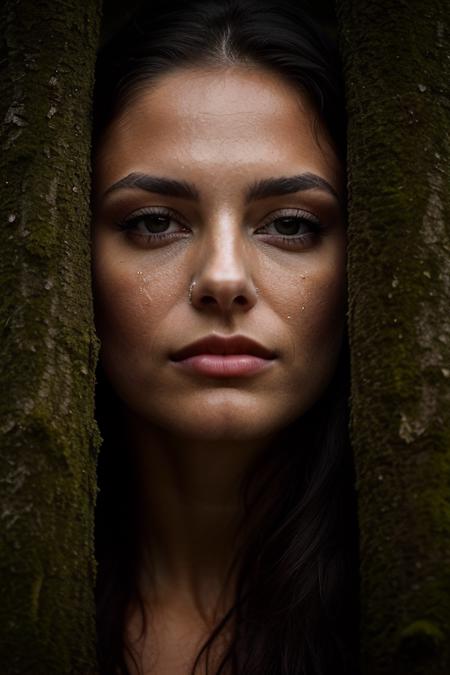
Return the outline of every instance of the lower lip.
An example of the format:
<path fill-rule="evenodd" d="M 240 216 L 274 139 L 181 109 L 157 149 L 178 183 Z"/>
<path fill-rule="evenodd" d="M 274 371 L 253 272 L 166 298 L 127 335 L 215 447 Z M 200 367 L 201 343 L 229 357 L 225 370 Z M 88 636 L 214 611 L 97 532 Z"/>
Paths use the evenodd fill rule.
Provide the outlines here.
<path fill-rule="evenodd" d="M 238 355 L 229 355 L 199 354 L 174 363 L 183 368 L 204 375 L 215 377 L 237 377 L 255 374 L 265 369 L 271 365 L 273 360 L 246 354 Z"/>

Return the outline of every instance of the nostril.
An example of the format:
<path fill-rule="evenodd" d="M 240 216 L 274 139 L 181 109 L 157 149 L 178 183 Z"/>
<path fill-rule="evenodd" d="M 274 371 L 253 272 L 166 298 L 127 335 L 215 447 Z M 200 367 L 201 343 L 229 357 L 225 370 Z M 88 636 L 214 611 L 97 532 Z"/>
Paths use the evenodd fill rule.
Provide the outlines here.
<path fill-rule="evenodd" d="M 199 305 L 204 307 L 211 306 L 216 306 L 228 311 L 237 306 L 244 308 L 250 307 L 251 305 L 249 298 L 246 294 L 236 294 L 221 293 L 209 295 L 208 294 L 198 295 L 198 301 Z"/>
<path fill-rule="evenodd" d="M 215 298 L 214 297 L 205 295 L 205 296 L 202 297 L 201 302 L 204 304 L 209 304 L 207 305 L 213 304 L 217 304 L 217 302 Z"/>

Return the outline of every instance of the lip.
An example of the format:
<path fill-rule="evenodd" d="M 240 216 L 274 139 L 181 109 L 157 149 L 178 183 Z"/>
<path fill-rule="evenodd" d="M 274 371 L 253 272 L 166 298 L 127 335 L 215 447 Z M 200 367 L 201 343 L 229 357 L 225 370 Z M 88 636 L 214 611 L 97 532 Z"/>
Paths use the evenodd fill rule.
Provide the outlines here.
<path fill-rule="evenodd" d="M 204 375 L 215 377 L 231 377 L 252 375 L 265 369 L 271 365 L 276 357 L 276 353 L 248 337 L 241 335 L 227 337 L 214 334 L 196 341 L 180 349 L 171 356 L 171 362 L 183 368 Z"/>

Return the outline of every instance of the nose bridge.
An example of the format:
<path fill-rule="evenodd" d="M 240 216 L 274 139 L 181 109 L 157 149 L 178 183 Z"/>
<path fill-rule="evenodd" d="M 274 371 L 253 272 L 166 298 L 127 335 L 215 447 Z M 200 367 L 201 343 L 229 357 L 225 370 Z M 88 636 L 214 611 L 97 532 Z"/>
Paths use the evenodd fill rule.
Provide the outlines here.
<path fill-rule="evenodd" d="M 243 233 L 239 224 L 226 217 L 222 217 L 209 230 L 208 234 L 205 239 L 205 247 L 203 259 L 204 273 L 219 281 L 226 282 L 232 282 L 238 280 L 239 276 L 248 274 L 246 255 L 246 248 Z"/>
<path fill-rule="evenodd" d="M 208 223 L 200 249 L 193 277 L 196 281 L 194 293 L 194 304 L 199 308 L 213 305 L 223 310 L 230 310 L 233 306 L 248 309 L 252 307 L 256 300 L 256 290 L 252 280 L 251 260 L 242 225 L 229 214 L 216 215 L 215 220 Z"/>

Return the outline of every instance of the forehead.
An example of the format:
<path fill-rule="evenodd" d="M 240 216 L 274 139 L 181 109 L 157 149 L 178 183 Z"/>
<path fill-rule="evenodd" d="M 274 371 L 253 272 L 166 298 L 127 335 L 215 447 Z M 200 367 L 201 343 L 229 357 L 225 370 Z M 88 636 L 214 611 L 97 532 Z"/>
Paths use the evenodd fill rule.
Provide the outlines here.
<path fill-rule="evenodd" d="M 110 124 L 98 153 L 104 181 L 113 182 L 129 171 L 145 171 L 156 166 L 160 175 L 168 172 L 172 175 L 187 168 L 194 172 L 201 169 L 203 173 L 210 176 L 239 169 L 240 174 L 269 171 L 269 175 L 302 169 L 318 173 L 336 185 L 340 180 L 340 167 L 327 133 L 306 94 L 300 92 L 277 75 L 259 68 L 235 66 L 227 68 L 202 68 L 177 70 L 160 77 L 156 82 L 136 88 L 118 116 Z"/>

